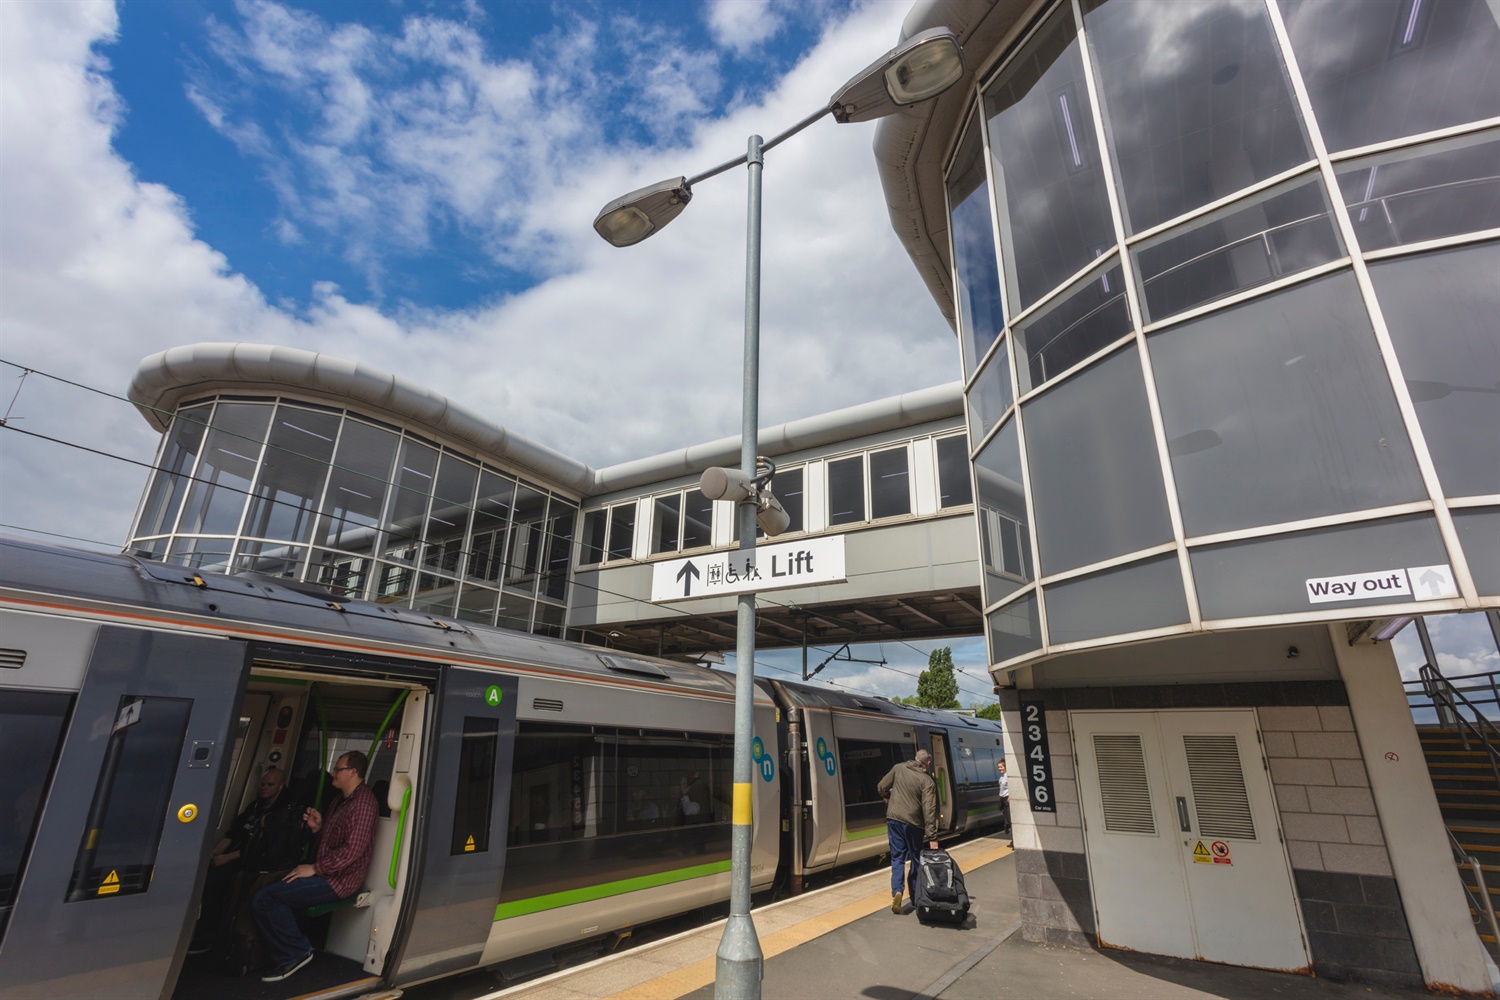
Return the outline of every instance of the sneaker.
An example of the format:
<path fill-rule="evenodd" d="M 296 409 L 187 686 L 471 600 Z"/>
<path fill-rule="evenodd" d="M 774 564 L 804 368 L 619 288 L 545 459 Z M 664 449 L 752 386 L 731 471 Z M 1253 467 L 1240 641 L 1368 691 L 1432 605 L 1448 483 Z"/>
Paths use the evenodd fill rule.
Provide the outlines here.
<path fill-rule="evenodd" d="M 897 892 L 892 895 L 891 911 L 896 914 L 900 914 L 902 910 L 903 893 Z"/>
<path fill-rule="evenodd" d="M 308 964 L 314 958 L 314 952 L 310 951 L 300 958 L 273 969 L 271 972 L 261 977 L 261 982 L 277 982 L 288 978 Z"/>
<path fill-rule="evenodd" d="M 213 950 L 213 942 L 207 941 L 191 944 L 187 952 L 188 956 L 193 956 L 205 954 Z"/>

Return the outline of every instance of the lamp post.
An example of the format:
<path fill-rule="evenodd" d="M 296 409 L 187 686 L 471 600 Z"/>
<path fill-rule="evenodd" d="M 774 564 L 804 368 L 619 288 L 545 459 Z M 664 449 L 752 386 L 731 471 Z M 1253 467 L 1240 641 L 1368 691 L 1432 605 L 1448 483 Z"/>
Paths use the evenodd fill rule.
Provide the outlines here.
<path fill-rule="evenodd" d="M 638 190 L 606 204 L 594 221 L 594 229 L 610 244 L 624 248 L 645 240 L 676 217 L 689 204 L 693 185 L 743 163 L 749 170 L 745 290 L 741 480 L 753 480 L 757 473 L 759 340 L 761 245 L 761 186 L 764 153 L 827 115 L 842 123 L 871 121 L 938 96 L 965 74 L 957 36 L 945 28 L 931 28 L 910 37 L 855 76 L 822 107 L 768 141 L 751 134 L 744 155 L 692 177 L 676 177 Z M 750 914 L 751 881 L 753 692 L 755 635 L 755 596 L 751 593 L 738 596 L 735 694 L 730 914 L 717 952 L 715 1000 L 760 1000 L 763 956 Z M 755 549 L 757 513 L 775 500 L 755 487 L 736 497 L 740 551 Z"/>

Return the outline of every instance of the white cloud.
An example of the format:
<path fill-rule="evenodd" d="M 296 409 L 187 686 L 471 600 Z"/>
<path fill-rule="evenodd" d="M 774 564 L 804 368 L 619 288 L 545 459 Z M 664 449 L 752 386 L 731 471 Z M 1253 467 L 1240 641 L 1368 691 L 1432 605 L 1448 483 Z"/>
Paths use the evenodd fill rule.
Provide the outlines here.
<path fill-rule="evenodd" d="M 742 57 L 746 56 L 762 43 L 775 36 L 784 26 L 782 11 L 769 0 L 709 0 L 705 7 L 705 18 L 711 35 L 717 44 Z"/>
<path fill-rule="evenodd" d="M 618 194 L 668 176 L 701 170 L 740 153 L 750 131 L 771 134 L 797 120 L 897 36 L 901 5 L 863 7 L 829 30 L 813 52 L 767 95 L 719 120 L 696 116 L 678 141 L 655 147 L 605 143 L 595 124 L 560 101 L 536 111 L 557 82 L 525 64 L 487 61 L 463 43 L 464 26 L 407 26 L 398 44 L 437 54 L 459 69 L 429 89 L 402 86 L 361 70 L 364 46 L 396 46 L 394 40 L 347 37 L 263 3 L 252 8 L 266 23 L 242 65 L 311 83 L 317 125 L 288 149 L 304 160 L 266 175 L 282 192 L 282 217 L 265 219 L 268 230 L 294 242 L 325 218 L 340 226 L 363 211 L 369 239 L 419 239 L 434 215 L 446 210 L 494 238 L 496 256 L 525 253 L 550 277 L 525 292 L 466 311 L 360 303 L 321 283 L 304 307 L 271 303 L 193 230 L 190 206 L 163 186 L 141 182 L 110 144 L 121 110 L 94 47 L 107 45 L 118 23 L 108 4 L 0 4 L 0 98 L 7 139 L 0 147 L 0 357 L 123 394 L 140 359 L 160 349 L 198 341 L 240 340 L 283 344 L 340 355 L 402 374 L 566 454 L 599 466 L 729 434 L 739 427 L 745 195 L 743 170 L 700 184 L 692 206 L 666 233 L 627 251 L 604 245 L 589 225 L 598 207 Z M 890 229 L 869 146 L 873 128 L 826 122 L 770 153 L 766 167 L 761 423 L 770 424 L 952 380 L 959 367 L 954 340 Z M 0 431 L 0 522 L 119 543 L 145 479 L 141 468 Z M 158 436 L 127 405 L 30 377 L 15 404 L 19 427 L 149 462 Z M 247 155 L 269 124 L 230 111 Z M 586 55 L 593 42 L 573 31 L 548 43 Z M 12 372 L 0 368 L 0 405 L 8 403 Z M 349 135 L 379 135 L 379 143 L 338 146 Z"/>

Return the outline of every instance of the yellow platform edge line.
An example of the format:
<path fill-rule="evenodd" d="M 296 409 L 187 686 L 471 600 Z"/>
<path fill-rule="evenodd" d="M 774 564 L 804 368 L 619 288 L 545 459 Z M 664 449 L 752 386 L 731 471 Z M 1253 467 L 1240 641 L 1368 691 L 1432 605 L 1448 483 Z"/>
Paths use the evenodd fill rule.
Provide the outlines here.
<path fill-rule="evenodd" d="M 765 960 L 802 945 L 851 922 L 889 907 L 891 899 L 890 892 L 883 890 L 770 934 L 760 942 Z M 717 960 L 711 957 L 693 963 L 675 971 L 646 981 L 610 996 L 605 1000 L 675 1000 L 714 982 Z M 1011 846 L 1003 846 L 960 859 L 969 872 L 1014 853 Z"/>

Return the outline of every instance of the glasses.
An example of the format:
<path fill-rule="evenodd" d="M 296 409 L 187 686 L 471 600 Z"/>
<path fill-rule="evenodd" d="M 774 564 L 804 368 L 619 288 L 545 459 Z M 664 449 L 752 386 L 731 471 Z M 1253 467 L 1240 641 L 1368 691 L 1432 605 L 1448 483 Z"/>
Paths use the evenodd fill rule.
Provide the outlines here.
<path fill-rule="evenodd" d="M 357 770 L 351 766 L 339 766 L 332 769 L 332 773 L 336 773 L 342 771 L 352 771 Z"/>

